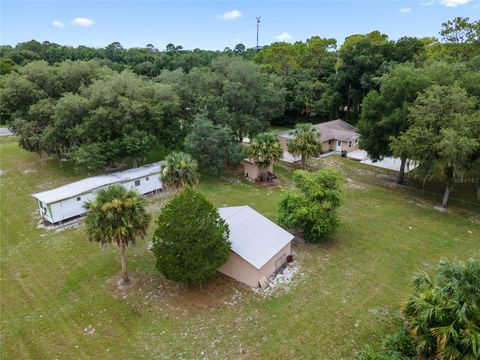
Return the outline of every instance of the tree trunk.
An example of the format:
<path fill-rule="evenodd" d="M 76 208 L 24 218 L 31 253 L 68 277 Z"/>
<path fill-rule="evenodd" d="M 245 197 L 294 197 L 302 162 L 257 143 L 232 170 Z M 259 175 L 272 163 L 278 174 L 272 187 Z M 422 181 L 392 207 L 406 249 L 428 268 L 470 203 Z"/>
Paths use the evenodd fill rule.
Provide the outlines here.
<path fill-rule="evenodd" d="M 475 182 L 475 186 L 477 195 L 477 201 L 480 201 L 480 182 Z"/>
<path fill-rule="evenodd" d="M 447 183 L 443 199 L 442 203 L 442 207 L 445 208 L 447 208 L 448 203 L 449 195 L 453 187 L 453 169 L 452 167 L 448 167 L 446 170 L 447 179 Z"/>
<path fill-rule="evenodd" d="M 304 170 L 305 170 L 305 166 L 306 162 L 305 156 L 302 155 L 301 158 L 301 169 Z"/>
<path fill-rule="evenodd" d="M 406 161 L 405 157 L 401 157 L 401 161 L 400 168 L 397 181 L 398 184 L 404 184 L 405 170 Z"/>
<path fill-rule="evenodd" d="M 449 194 L 450 192 L 450 187 L 448 183 L 447 184 L 444 195 L 442 203 L 442 207 L 445 208 L 447 208 Z"/>
<path fill-rule="evenodd" d="M 121 264 L 122 270 L 121 274 L 123 281 L 124 285 L 125 284 L 129 283 L 129 277 L 127 271 L 126 265 L 125 250 L 125 244 L 122 242 L 121 241 L 119 245 L 121 260 Z"/>

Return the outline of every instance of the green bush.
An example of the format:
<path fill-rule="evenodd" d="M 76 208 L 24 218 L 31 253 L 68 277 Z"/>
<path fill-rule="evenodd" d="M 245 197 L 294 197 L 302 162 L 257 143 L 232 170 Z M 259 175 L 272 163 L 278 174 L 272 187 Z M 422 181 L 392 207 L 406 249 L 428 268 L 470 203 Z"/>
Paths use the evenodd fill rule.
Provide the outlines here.
<path fill-rule="evenodd" d="M 156 257 L 156 268 L 168 279 L 180 282 L 188 286 L 194 286 L 200 284 L 210 277 L 227 261 L 230 252 L 229 233 L 228 225 L 220 217 L 217 209 L 201 194 L 190 188 L 186 189 L 174 197 L 162 210 L 157 220 L 157 227 L 154 234 L 154 245 L 153 250 Z"/>
<path fill-rule="evenodd" d="M 311 242 L 318 242 L 332 233 L 337 229 L 339 222 L 337 210 L 341 203 L 341 190 L 343 182 L 343 177 L 336 169 L 326 167 L 314 174 L 304 171 L 296 171 L 293 176 L 297 189 L 293 191 L 287 191 L 283 196 L 280 202 L 279 209 L 279 220 L 280 224 L 288 228 L 301 230 L 306 241 Z"/>
<path fill-rule="evenodd" d="M 370 346 L 364 347 L 356 360 L 412 360 L 416 358 L 415 350 L 413 346 L 412 339 L 406 330 L 403 328 L 394 333 L 385 337 L 382 342 L 382 346 L 379 350 L 375 350 Z"/>
<path fill-rule="evenodd" d="M 449 359 L 480 359 L 480 261 L 471 257 L 467 262 L 454 263 L 447 260 L 440 261 L 437 272 L 433 278 L 425 273 L 417 275 L 414 279 L 415 291 L 406 301 L 403 307 L 403 314 L 409 325 L 410 332 L 414 340 L 418 356 L 424 358 Z"/>

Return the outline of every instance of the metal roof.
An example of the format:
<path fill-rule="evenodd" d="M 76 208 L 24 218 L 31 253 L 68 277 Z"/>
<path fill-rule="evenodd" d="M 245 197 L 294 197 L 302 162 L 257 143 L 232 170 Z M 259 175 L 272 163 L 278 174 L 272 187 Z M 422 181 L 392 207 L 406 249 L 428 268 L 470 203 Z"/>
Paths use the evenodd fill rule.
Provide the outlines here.
<path fill-rule="evenodd" d="M 31 195 L 45 204 L 50 204 L 58 201 L 63 200 L 77 196 L 107 185 L 128 181 L 154 174 L 160 174 L 161 166 L 161 162 L 159 162 L 124 171 L 87 178 L 50 190 L 34 194 Z"/>
<path fill-rule="evenodd" d="M 359 136 L 359 130 L 355 127 L 340 119 L 330 121 L 313 125 L 315 129 L 320 132 L 320 141 L 325 142 L 325 141 L 334 140 L 348 141 Z M 293 139 L 292 130 L 279 133 L 279 136 L 289 139 Z"/>
<path fill-rule="evenodd" d="M 230 229 L 230 241 L 232 245 L 232 250 L 256 268 L 259 269 L 263 266 L 285 246 L 293 240 L 294 236 L 259 213 L 248 206 L 220 207 L 219 210 L 220 215 L 226 222 Z"/>

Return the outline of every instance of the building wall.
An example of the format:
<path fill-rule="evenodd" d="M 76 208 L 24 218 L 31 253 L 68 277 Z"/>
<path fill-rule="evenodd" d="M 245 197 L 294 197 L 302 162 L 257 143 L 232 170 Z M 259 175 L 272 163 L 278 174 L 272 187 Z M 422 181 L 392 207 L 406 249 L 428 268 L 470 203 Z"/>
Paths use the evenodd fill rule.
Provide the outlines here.
<path fill-rule="evenodd" d="M 220 267 L 218 271 L 233 278 L 250 286 L 254 287 L 258 287 L 258 279 L 257 269 L 237 254 L 231 250 L 229 258 L 225 264 Z"/>
<path fill-rule="evenodd" d="M 276 264 L 277 260 L 285 256 L 285 257 L 291 254 L 291 243 L 289 243 L 284 247 L 260 269 L 257 269 L 252 265 L 237 254 L 232 251 L 228 260 L 218 271 L 250 286 L 255 287 L 259 287 L 259 280 L 264 276 L 268 278 L 271 275 L 277 270 Z"/>
<path fill-rule="evenodd" d="M 358 150 L 359 146 L 359 138 L 355 138 L 357 139 L 353 139 L 350 141 L 342 141 L 342 150 L 346 150 L 348 152 Z M 351 141 L 351 146 L 349 146 L 349 144 Z M 354 141 L 357 140 L 356 142 Z"/>
<path fill-rule="evenodd" d="M 264 276 L 268 278 L 271 275 L 277 270 L 276 262 L 281 258 L 285 255 L 285 257 L 291 254 L 291 243 L 289 242 L 286 246 L 282 248 L 279 252 L 266 263 L 261 269 L 257 270 L 257 284 L 260 279 Z M 279 265 L 283 265 L 283 263 Z"/>
<path fill-rule="evenodd" d="M 254 164 L 251 163 L 243 160 L 242 165 L 243 163 L 244 172 L 244 176 L 249 178 L 253 180 L 256 180 L 260 174 L 261 174 L 268 171 L 273 173 L 273 164 L 270 165 L 267 169 L 263 169 Z"/>
<path fill-rule="evenodd" d="M 278 140 L 283 150 L 284 151 L 288 151 L 288 140 L 290 140 L 286 138 L 281 136 L 278 136 Z"/>

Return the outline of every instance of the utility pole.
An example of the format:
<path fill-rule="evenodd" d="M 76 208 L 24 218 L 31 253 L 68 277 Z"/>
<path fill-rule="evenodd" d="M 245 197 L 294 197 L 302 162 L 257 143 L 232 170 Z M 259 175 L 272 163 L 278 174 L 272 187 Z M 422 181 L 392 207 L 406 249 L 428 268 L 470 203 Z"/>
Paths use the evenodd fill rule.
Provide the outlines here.
<path fill-rule="evenodd" d="M 257 16 L 256 19 L 256 26 L 257 30 L 256 39 L 256 51 L 259 51 L 259 30 L 261 19 L 261 17 Z"/>

